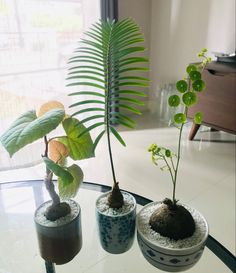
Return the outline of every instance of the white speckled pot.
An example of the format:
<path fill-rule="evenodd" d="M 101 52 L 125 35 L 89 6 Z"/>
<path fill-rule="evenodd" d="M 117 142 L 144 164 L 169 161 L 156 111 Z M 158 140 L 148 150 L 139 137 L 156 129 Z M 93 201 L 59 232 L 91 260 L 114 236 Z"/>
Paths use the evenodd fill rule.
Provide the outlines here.
<path fill-rule="evenodd" d="M 135 232 L 136 210 L 136 201 L 134 197 L 130 194 L 126 192 L 121 191 L 123 195 L 125 194 L 129 196 L 132 200 L 133 204 L 133 208 L 126 213 L 122 214 L 107 215 L 99 210 L 97 205 L 100 199 L 109 194 L 109 192 L 103 193 L 105 194 L 100 195 L 96 202 L 96 218 L 98 227 L 98 231 L 100 242 L 104 250 L 110 253 L 115 254 L 120 254 L 125 252 L 129 250 L 133 244 Z"/>
<path fill-rule="evenodd" d="M 51 203 L 51 201 L 47 201 L 37 208 L 34 219 L 37 233 L 38 241 L 40 252 L 41 257 L 46 261 L 53 263 L 60 264 L 58 265 L 67 263 L 73 259 L 77 255 L 80 250 L 82 246 L 82 239 L 81 216 L 81 210 L 79 204 L 73 200 L 69 200 L 77 207 L 77 212 L 71 221 L 68 222 L 59 226 L 48 226 L 38 222 L 36 215 L 38 215 L 38 211 L 46 204 Z"/>
<path fill-rule="evenodd" d="M 165 271 L 172 272 L 178 272 L 187 270 L 196 264 L 199 260 L 203 252 L 205 245 L 209 232 L 208 224 L 203 216 L 196 210 L 191 208 L 191 211 L 195 211 L 201 219 L 201 221 L 205 227 L 201 239 L 197 244 L 190 247 L 174 248 L 167 245 L 162 245 L 164 244 L 157 241 L 159 240 L 151 239 L 144 231 L 144 227 L 142 218 L 146 210 L 150 209 L 150 206 L 158 205 L 162 202 L 152 202 L 143 207 L 140 211 L 137 216 L 137 235 L 138 243 L 143 255 L 149 263 L 158 268 Z M 188 210 L 189 206 L 184 205 Z"/>

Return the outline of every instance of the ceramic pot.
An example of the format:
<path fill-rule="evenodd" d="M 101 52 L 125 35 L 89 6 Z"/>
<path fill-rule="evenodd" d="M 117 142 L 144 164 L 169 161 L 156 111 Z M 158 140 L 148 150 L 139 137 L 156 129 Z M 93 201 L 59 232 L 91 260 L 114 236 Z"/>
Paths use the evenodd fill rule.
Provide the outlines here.
<path fill-rule="evenodd" d="M 45 202 L 36 210 L 34 218 L 37 234 L 40 252 L 41 257 L 46 261 L 57 264 L 63 264 L 67 263 L 73 259 L 77 254 L 80 250 L 82 246 L 82 240 L 81 217 L 81 210 L 79 204 L 73 200 L 67 200 L 72 210 L 70 214 L 55 221 L 48 221 L 44 215 L 46 209 L 51 203 L 51 201 Z"/>
<path fill-rule="evenodd" d="M 136 206 L 136 201 L 134 197 L 130 194 L 126 192 L 121 191 L 124 197 L 125 203 L 129 203 L 126 209 L 118 209 L 120 210 L 110 208 L 108 211 L 103 209 L 101 204 L 102 200 L 107 200 L 108 193 L 103 194 L 97 199 L 96 204 L 96 218 L 98 227 L 98 231 L 100 242 L 104 250 L 110 253 L 114 254 L 118 254 L 123 253 L 129 250 L 133 244 L 135 232 Z"/>
<path fill-rule="evenodd" d="M 196 210 L 187 206 L 182 204 L 185 208 L 189 210 L 193 217 L 195 221 L 196 230 L 192 236 L 188 238 L 181 240 L 175 241 L 168 238 L 164 237 L 152 230 L 149 224 L 148 224 L 151 213 L 159 206 L 160 206 L 161 202 L 152 202 L 143 207 L 137 216 L 137 237 L 139 246 L 143 255 L 149 263 L 158 268 L 165 271 L 172 272 L 178 272 L 186 270 L 194 266 L 199 260 L 202 255 L 206 242 L 209 232 L 208 224 L 203 216 Z"/>

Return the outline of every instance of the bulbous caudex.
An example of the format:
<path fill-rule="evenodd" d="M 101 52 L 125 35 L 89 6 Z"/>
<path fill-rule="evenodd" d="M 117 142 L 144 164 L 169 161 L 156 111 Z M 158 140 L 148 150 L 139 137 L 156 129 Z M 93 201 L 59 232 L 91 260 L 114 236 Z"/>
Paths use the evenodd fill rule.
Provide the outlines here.
<path fill-rule="evenodd" d="M 193 218 L 190 212 L 185 208 L 181 205 L 172 202 L 172 200 L 166 198 L 163 202 L 163 204 L 153 212 L 150 218 L 149 223 L 152 229 L 160 234 L 165 237 L 176 240 L 183 239 L 192 236 L 195 230 L 195 223 Z"/>
<path fill-rule="evenodd" d="M 112 190 L 108 197 L 108 201 L 109 207 L 118 209 L 122 207 L 124 203 L 124 199 L 122 194 L 119 188 L 119 182 L 115 182 L 113 186 Z"/>

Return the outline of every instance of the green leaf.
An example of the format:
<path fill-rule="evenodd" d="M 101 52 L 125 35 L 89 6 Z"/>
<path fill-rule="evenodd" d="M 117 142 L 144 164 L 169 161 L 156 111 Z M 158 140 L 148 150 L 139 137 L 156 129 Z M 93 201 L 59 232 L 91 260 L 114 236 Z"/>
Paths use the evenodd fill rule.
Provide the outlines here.
<path fill-rule="evenodd" d="M 185 105 L 189 107 L 190 106 L 191 106 L 197 102 L 197 97 L 195 93 L 193 92 L 189 92 L 191 91 L 184 93 L 184 96 L 183 94 L 182 99 Z"/>
<path fill-rule="evenodd" d="M 186 81 L 185 80 L 181 80 L 176 83 L 176 87 L 179 92 L 184 93 L 186 90 L 187 92 L 188 85 Z"/>
<path fill-rule="evenodd" d="M 120 135 L 116 130 L 114 127 L 110 127 L 110 129 L 112 133 L 123 146 L 127 146 L 126 145 L 124 141 Z"/>
<path fill-rule="evenodd" d="M 204 90 L 205 88 L 205 82 L 203 80 L 199 79 L 199 80 L 194 81 L 192 85 L 192 87 L 195 91 L 200 92 Z"/>
<path fill-rule="evenodd" d="M 185 114 L 181 113 L 177 113 L 179 114 L 175 114 L 174 119 L 174 120 L 177 124 L 184 123 L 185 123 L 187 119 Z"/>
<path fill-rule="evenodd" d="M 165 152 L 165 156 L 167 157 L 171 157 L 171 151 L 168 149 L 166 149 Z"/>
<path fill-rule="evenodd" d="M 126 79 L 130 80 L 134 80 L 147 81 L 151 81 L 149 79 L 145 77 L 133 76 L 121 76 L 123 77 L 119 77 L 119 81 L 124 80 L 128 80 Z"/>
<path fill-rule="evenodd" d="M 125 120 L 130 123 L 130 124 L 135 125 L 136 123 L 133 119 L 126 115 L 116 111 L 110 111 L 111 118 L 112 117 L 119 117 L 124 120 Z"/>
<path fill-rule="evenodd" d="M 74 79 L 78 79 L 82 78 L 80 79 L 85 79 L 99 82 L 104 83 L 104 80 L 103 79 L 92 76 L 82 75 L 74 75 L 76 76 L 71 76 L 65 79 L 68 80 Z"/>
<path fill-rule="evenodd" d="M 77 69 L 92 69 L 90 70 L 96 73 L 97 71 L 102 72 L 104 72 L 104 69 L 100 67 L 87 65 L 81 65 L 79 66 L 75 66 L 71 67 L 68 69 L 69 71 L 72 70 L 74 71 L 72 72 L 79 73 L 80 70 Z"/>
<path fill-rule="evenodd" d="M 195 112 L 194 119 L 195 124 L 199 124 L 199 126 L 202 122 L 202 119 L 203 117 L 201 112 L 197 112 L 196 114 Z"/>
<path fill-rule="evenodd" d="M 115 101 L 115 102 L 120 101 L 124 101 L 137 105 L 144 106 L 144 102 L 143 102 L 139 100 L 126 97 L 115 97 L 111 99 Z"/>
<path fill-rule="evenodd" d="M 93 150 L 95 151 L 98 144 L 102 137 L 106 131 L 104 129 L 96 138 L 94 142 Z"/>
<path fill-rule="evenodd" d="M 82 113 L 89 112 L 102 112 L 100 111 L 105 112 L 105 109 L 103 108 L 99 108 L 95 107 L 97 108 L 86 108 L 78 111 L 72 114 L 74 115 L 71 116 L 74 116 Z"/>
<path fill-rule="evenodd" d="M 119 90 L 119 92 L 118 90 L 119 94 L 126 94 L 139 96 L 144 97 L 148 96 L 143 92 L 132 90 Z"/>
<path fill-rule="evenodd" d="M 90 74 L 95 75 L 100 77 L 104 77 L 104 74 L 100 73 L 96 71 L 90 70 L 81 70 L 83 69 L 74 71 L 68 73 L 68 75 L 78 75 L 83 74 L 87 75 L 85 74 Z"/>
<path fill-rule="evenodd" d="M 134 124 L 130 123 L 118 116 L 116 117 L 114 117 L 110 118 L 110 121 L 113 122 L 123 125 L 129 128 L 133 129 L 135 128 Z"/>
<path fill-rule="evenodd" d="M 80 91 L 78 92 L 70 93 L 69 96 L 80 95 L 86 95 L 97 96 L 105 98 L 105 95 L 97 92 L 89 91 Z"/>
<path fill-rule="evenodd" d="M 65 199 L 66 198 L 71 198 L 75 197 L 81 184 L 82 184 L 84 176 L 83 173 L 82 169 L 78 166 L 74 164 L 66 169 L 72 175 L 73 179 L 71 183 L 69 184 L 65 184 L 63 180 L 60 177 L 58 180 L 58 184 L 60 198 L 61 197 Z"/>
<path fill-rule="evenodd" d="M 146 49 L 143 47 L 128 47 L 130 48 L 126 48 L 122 50 L 120 50 L 117 56 L 118 57 L 120 58 L 125 56 L 131 53 L 140 52 L 138 51 L 143 51 Z"/>
<path fill-rule="evenodd" d="M 118 86 L 133 86 L 148 87 L 149 85 L 149 84 L 141 82 L 119 82 L 115 85 Z M 112 87 L 113 88 L 115 88 L 114 84 Z"/>
<path fill-rule="evenodd" d="M 196 71 L 197 69 L 198 68 L 194 65 L 188 65 L 186 69 L 186 71 L 189 75 L 192 71 Z"/>
<path fill-rule="evenodd" d="M 144 62 L 148 63 L 148 59 L 143 57 L 129 57 L 131 58 L 127 58 L 120 61 L 120 67 L 123 67 L 129 64 L 138 63 L 140 62 Z"/>
<path fill-rule="evenodd" d="M 97 128 L 97 127 L 105 125 L 105 122 L 98 122 L 90 126 L 83 131 L 78 135 L 78 138 L 82 137 L 83 135 L 88 133 L 89 132 L 93 129 Z"/>
<path fill-rule="evenodd" d="M 169 97 L 168 102 L 171 107 L 175 107 L 179 106 L 180 102 L 180 99 L 178 95 L 173 95 Z"/>
<path fill-rule="evenodd" d="M 118 103 L 120 104 L 115 104 L 113 105 L 121 108 L 124 108 L 136 114 L 141 115 L 142 114 L 141 111 L 136 108 L 123 104 L 122 104 Z"/>
<path fill-rule="evenodd" d="M 70 107 L 73 107 L 86 104 L 90 104 L 94 103 L 99 104 L 105 104 L 105 102 L 104 101 L 96 100 L 84 100 L 82 101 L 81 101 L 71 105 Z"/>
<path fill-rule="evenodd" d="M 49 133 L 53 130 L 60 124 L 64 117 L 65 113 L 63 109 L 54 109 L 47 112 L 39 117 L 36 116 L 36 112 L 34 110 L 26 112 L 15 121 L 13 123 L 7 131 L 2 135 L 0 139 L 3 145 L 10 155 L 11 156 L 19 150 L 25 146 L 43 137 Z"/>
<path fill-rule="evenodd" d="M 71 61 L 67 63 L 76 62 L 84 61 L 84 62 L 88 60 L 88 61 L 93 60 L 94 62 L 94 60 L 98 62 L 96 63 L 102 65 L 103 58 L 99 57 L 94 57 L 94 54 L 90 53 L 92 56 L 84 55 L 85 54 L 76 56 L 70 58 L 69 60 Z"/>
<path fill-rule="evenodd" d="M 93 115 L 95 116 L 91 116 L 83 119 L 78 122 L 82 124 L 95 119 L 103 118 L 104 120 L 105 116 L 106 115 Z"/>
<path fill-rule="evenodd" d="M 93 149 L 93 143 L 90 135 L 88 132 L 79 138 L 78 139 L 78 135 L 79 135 L 86 130 L 86 127 L 82 124 L 75 118 L 69 118 L 65 119 L 62 124 L 64 129 L 66 133 L 66 135 L 67 136 L 58 138 L 58 141 L 62 142 L 68 149 L 69 151 L 69 155 L 72 159 L 77 160 L 79 160 L 89 158 L 94 156 Z"/>
<path fill-rule="evenodd" d="M 147 67 L 130 67 L 128 68 L 120 69 L 119 72 L 120 74 L 128 71 L 136 71 L 134 70 L 139 71 L 149 71 L 149 68 Z"/>
<path fill-rule="evenodd" d="M 75 83 L 67 84 L 68 88 L 70 86 L 90 86 L 95 87 L 102 90 L 105 90 L 105 87 L 91 82 L 73 82 Z"/>
<path fill-rule="evenodd" d="M 73 182 L 73 177 L 70 173 L 70 172 L 66 170 L 66 167 L 63 167 L 53 162 L 53 161 L 46 157 L 43 157 L 43 159 L 48 169 L 49 169 L 58 177 L 62 180 L 64 185 L 68 185 Z"/>
<path fill-rule="evenodd" d="M 201 79 L 201 73 L 198 71 L 191 71 L 189 74 L 191 80 L 194 81 Z"/>

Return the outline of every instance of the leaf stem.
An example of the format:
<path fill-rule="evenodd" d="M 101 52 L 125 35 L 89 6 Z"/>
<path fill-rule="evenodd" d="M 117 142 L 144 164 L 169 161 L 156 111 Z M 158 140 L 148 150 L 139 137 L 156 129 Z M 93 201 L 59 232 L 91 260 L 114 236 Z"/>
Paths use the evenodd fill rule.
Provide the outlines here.
<path fill-rule="evenodd" d="M 174 171 L 173 189 L 173 194 L 172 198 L 173 204 L 176 204 L 175 193 L 176 195 L 176 187 L 177 177 L 179 165 L 181 149 L 181 142 L 182 134 L 184 123 L 182 123 L 180 128 L 178 144 L 177 159 L 176 167 Z"/>
<path fill-rule="evenodd" d="M 54 183 L 52 182 L 53 174 L 46 166 L 46 175 L 44 179 L 44 183 L 47 190 L 52 200 L 52 205 L 54 206 L 60 203 L 60 198 L 58 194 L 57 194 L 55 190 Z M 45 148 L 44 156 L 48 158 L 48 143 L 47 136 L 44 136 Z"/>
<path fill-rule="evenodd" d="M 166 159 L 166 158 L 163 154 L 163 158 L 167 166 L 171 176 L 173 184 L 174 186 L 174 178 L 171 167 Z M 173 170 L 175 171 L 174 167 Z"/>

